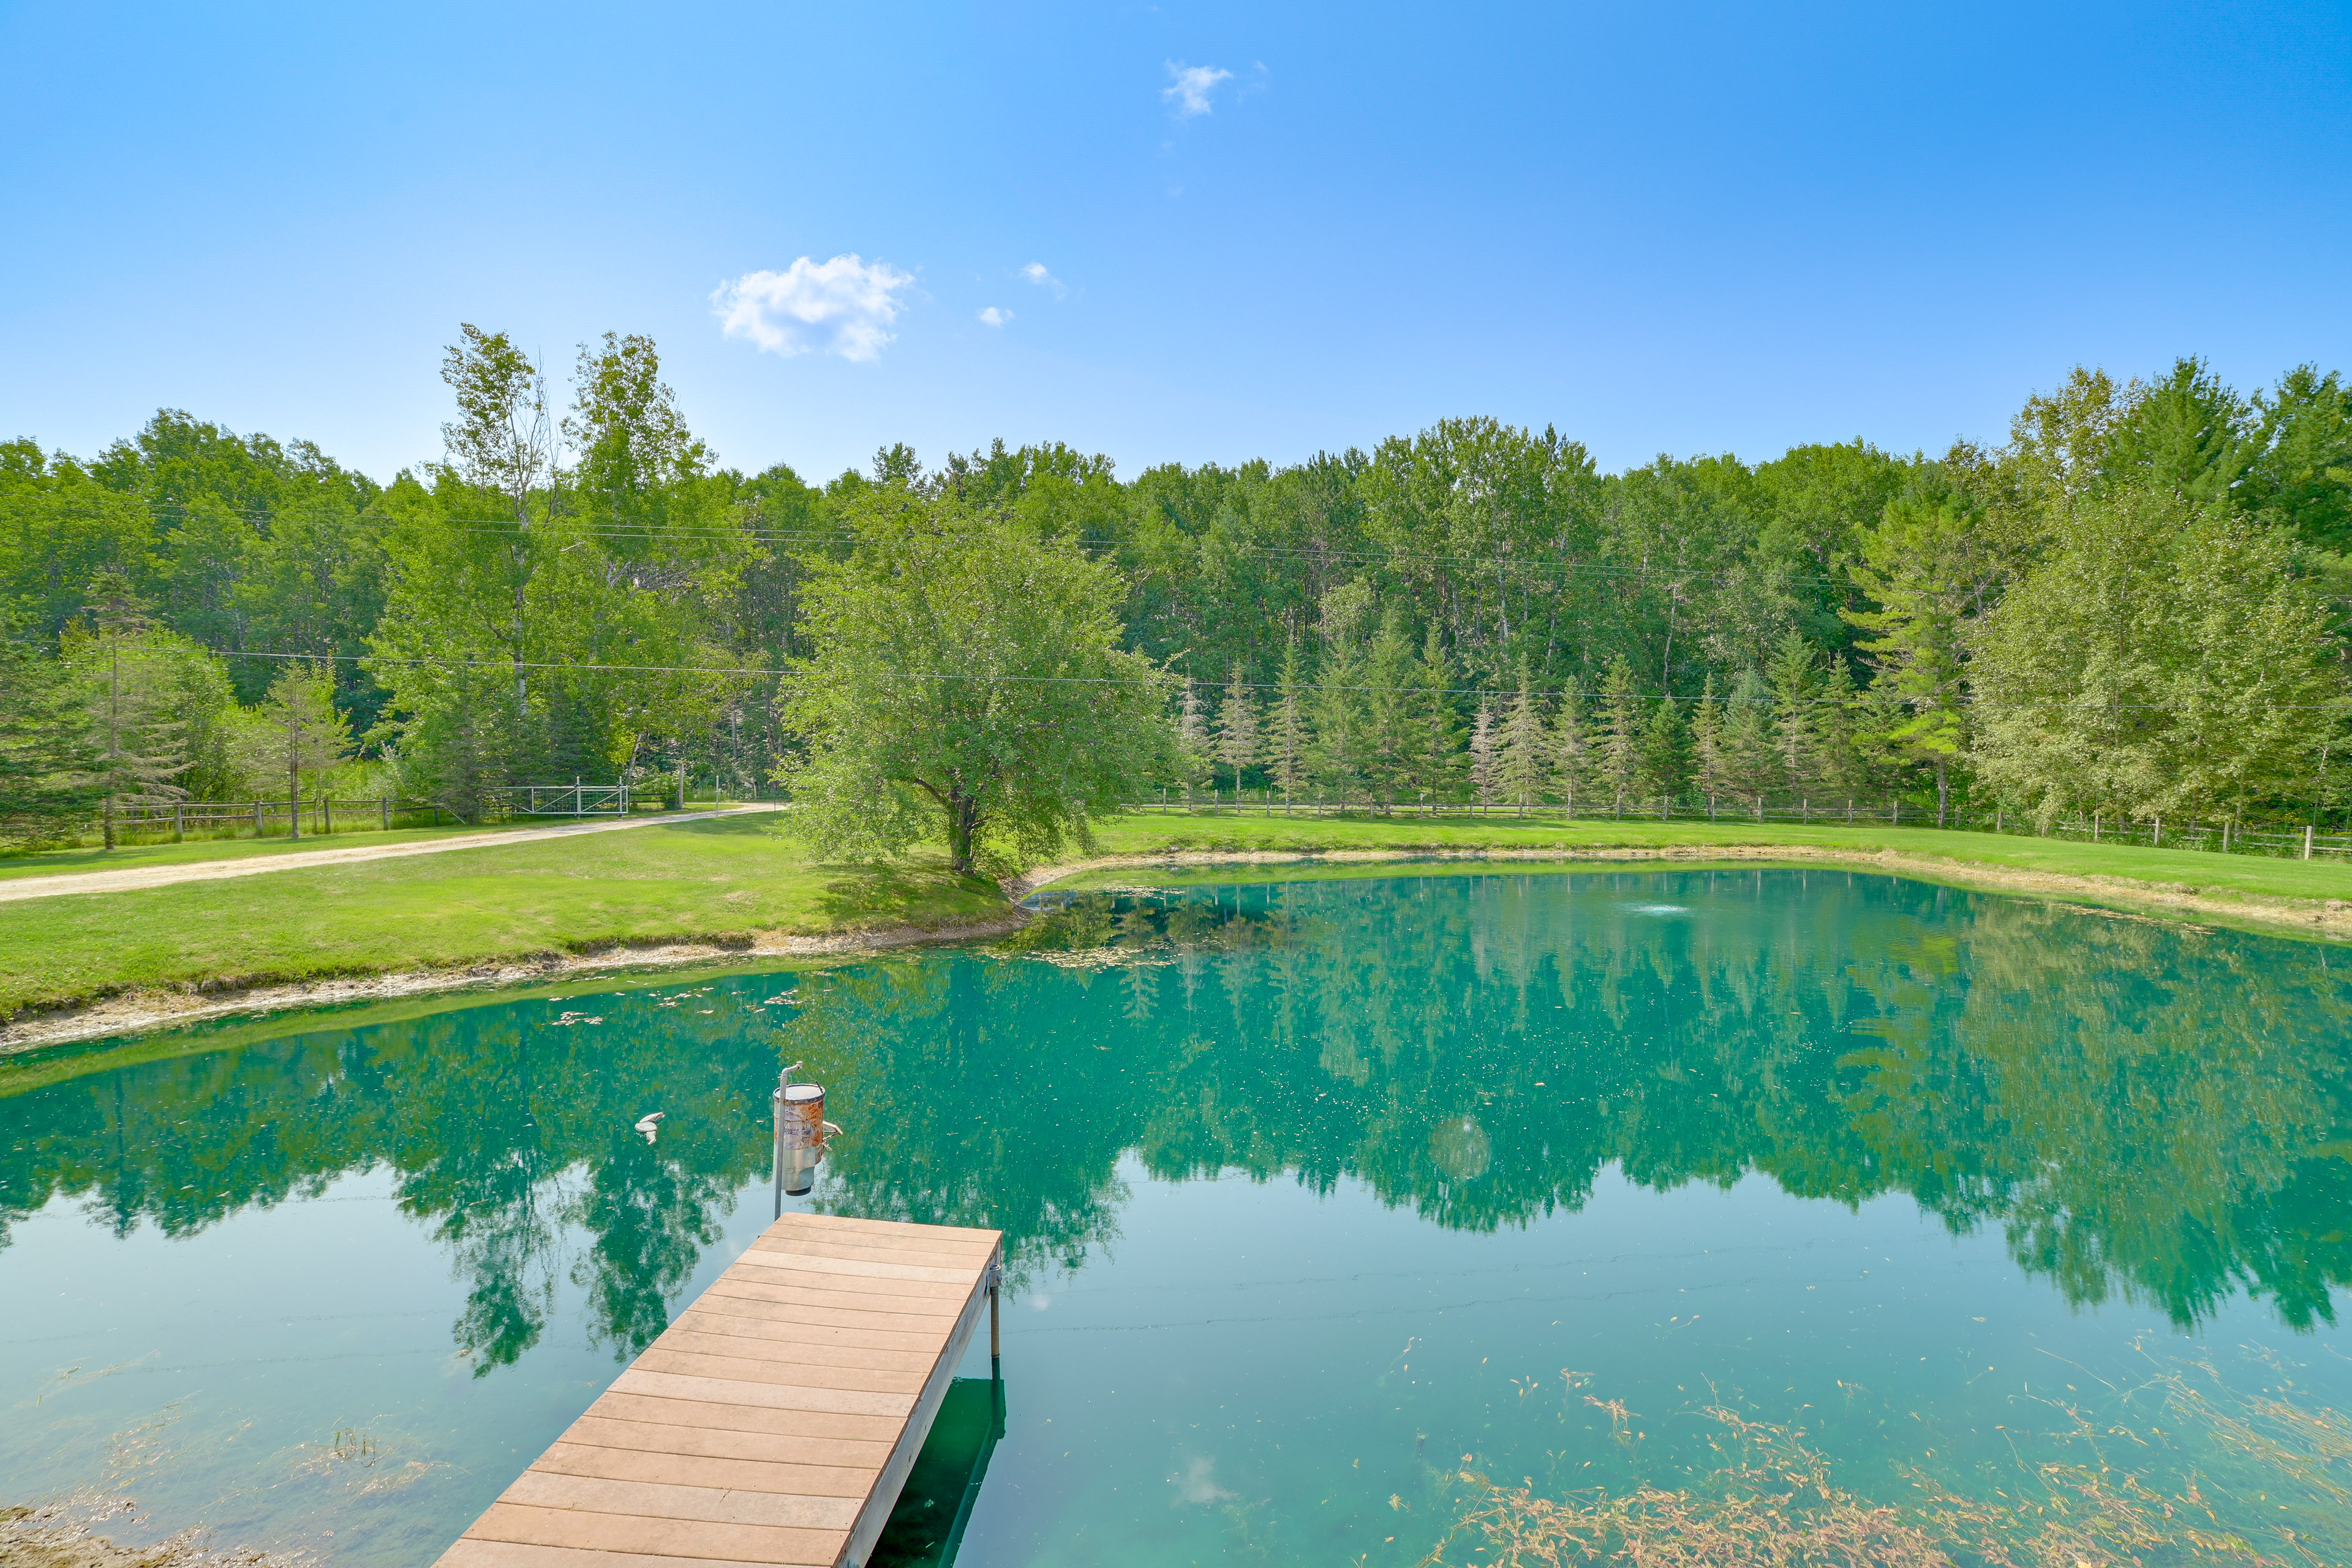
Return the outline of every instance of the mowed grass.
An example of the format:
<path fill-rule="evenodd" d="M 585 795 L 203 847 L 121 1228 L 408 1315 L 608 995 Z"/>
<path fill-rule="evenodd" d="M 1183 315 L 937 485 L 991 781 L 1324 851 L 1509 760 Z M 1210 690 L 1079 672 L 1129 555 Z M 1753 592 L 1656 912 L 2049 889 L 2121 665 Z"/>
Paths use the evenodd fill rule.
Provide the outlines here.
<path fill-rule="evenodd" d="M 335 867 L 305 868 L 155 889 L 41 898 L 0 904 L 0 1018 L 141 987 L 238 984 L 461 964 L 626 943 L 746 937 L 757 931 L 817 934 L 890 926 L 936 927 L 1003 912 L 1001 890 L 984 879 L 953 877 L 941 856 L 920 853 L 887 866 L 816 864 L 774 815 L 760 814 Z"/>
<path fill-rule="evenodd" d="M 346 832 L 322 836 L 308 833 L 299 841 L 283 837 L 258 838 L 189 839 L 180 843 L 129 845 L 111 850 L 89 846 L 0 857 L 0 880 L 29 877 L 84 874 L 322 850 L 424 842 L 467 835 L 492 834 L 568 824 L 566 819 L 496 824 Z"/>
<path fill-rule="evenodd" d="M 2093 878 L 2148 888 L 2251 898 L 2308 900 L 2352 900 L 2352 864 L 2321 858 L 2309 861 L 1925 828 L 1873 825 L 1568 820 L 1559 816 L 1491 816 L 1399 815 L 1386 818 L 1261 816 L 1156 811 L 1105 819 L 1097 831 L 1104 853 L 1142 855 L 1192 851 L 1381 851 L 1403 856 L 1418 852 L 1503 849 L 1602 851 L 1612 848 L 1803 847 L 1873 855 L 1889 851 L 1909 858 L 2011 871 Z"/>

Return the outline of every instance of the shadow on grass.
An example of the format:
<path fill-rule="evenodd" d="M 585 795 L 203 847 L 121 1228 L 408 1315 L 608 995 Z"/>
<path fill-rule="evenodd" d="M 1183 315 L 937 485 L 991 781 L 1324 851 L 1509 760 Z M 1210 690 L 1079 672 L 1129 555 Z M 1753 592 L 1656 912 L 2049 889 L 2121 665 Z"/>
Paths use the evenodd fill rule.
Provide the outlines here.
<path fill-rule="evenodd" d="M 1002 914 L 1008 907 L 999 886 L 982 876 L 957 876 L 942 856 L 918 856 L 898 862 L 816 867 L 831 877 L 819 892 L 816 910 L 825 923 L 839 929 L 856 929 L 886 924 L 905 924 L 926 928 Z"/>

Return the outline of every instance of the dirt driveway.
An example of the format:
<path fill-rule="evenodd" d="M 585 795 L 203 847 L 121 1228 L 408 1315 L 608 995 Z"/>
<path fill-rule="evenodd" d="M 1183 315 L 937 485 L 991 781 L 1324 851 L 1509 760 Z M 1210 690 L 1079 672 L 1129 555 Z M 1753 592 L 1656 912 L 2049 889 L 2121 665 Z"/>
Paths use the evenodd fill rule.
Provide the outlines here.
<path fill-rule="evenodd" d="M 284 870 L 540 841 L 782 809 L 775 805 L 749 805 L 738 807 L 604 822 L 588 822 L 541 828 L 469 834 L 414 843 L 360 846 L 100 871 L 24 878 L 0 881 L 0 902 L 68 894 L 143 889 L 184 882 L 240 877 Z"/>

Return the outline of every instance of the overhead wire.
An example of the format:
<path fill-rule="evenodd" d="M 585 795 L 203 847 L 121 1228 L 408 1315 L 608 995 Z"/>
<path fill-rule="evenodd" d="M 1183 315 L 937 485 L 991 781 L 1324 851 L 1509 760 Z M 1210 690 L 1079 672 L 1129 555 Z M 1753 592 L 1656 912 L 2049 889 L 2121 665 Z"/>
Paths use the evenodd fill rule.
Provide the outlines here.
<path fill-rule="evenodd" d="M 680 666 L 591 663 L 578 661 L 336 654 L 310 654 L 223 648 L 199 644 L 204 650 L 222 658 L 498 669 L 549 669 L 596 673 L 683 674 L 749 679 L 782 678 L 795 673 L 785 667 Z M 966 681 L 1041 685 L 1157 686 L 1168 683 L 1139 678 L 877 670 L 872 678 L 914 681 Z M 1240 682 L 1240 689 L 1255 692 L 1346 692 L 1496 698 L 1513 694 L 1479 687 L 1398 687 L 1368 684 Z M 2183 704 L 2074 703 L 2065 699 L 2023 700 L 2009 703 L 1987 703 L 1979 699 L 1955 700 L 1954 707 L 2086 708 L 2102 711 L 2177 711 Z M 1852 705 L 1861 697 L 1857 694 L 1768 700 L 1759 704 Z M 1619 693 L 1563 688 L 1533 693 L 1538 697 L 1607 700 Z M 2343 711 L 2352 705 L 2337 703 L 2266 705 L 2273 711 Z M 1706 695 L 1637 694 L 1641 702 L 1699 703 L 1711 699 Z M 1232 689 L 1235 683 L 1202 682 L 1211 692 Z M 1728 705 L 1735 700 L 1718 695 L 1712 700 Z"/>
<path fill-rule="evenodd" d="M 1221 548 L 1279 559 L 1445 565 L 1559 575 L 1640 576 L 1682 581 L 1720 580 L 1738 574 L 1738 566 L 1693 567 L 1558 560 L 1515 554 L 1475 554 L 1381 549 L 1288 546 L 1222 539 Z M 600 539 L 722 542 L 742 542 L 803 546 L 859 543 L 865 536 L 837 530 L 676 526 L 633 528 L 590 525 L 562 519 L 534 525 L 566 534 Z M 357 523 L 362 515 L 343 510 L 323 519 L 300 508 L 237 508 L 217 505 L 204 509 L 256 521 L 275 521 L 285 516 L 313 522 Z M 528 530 L 509 519 L 434 519 L 434 525 L 446 532 L 524 538 Z M 1136 548 L 1136 542 L 1078 535 L 1072 542 L 1091 550 L 1118 551 Z M 185 516 L 200 508 L 195 503 L 142 501 L 152 511 Z M 1787 574 L 1778 581 L 1842 586 L 1842 579 L 1822 574 Z M 930 537 L 959 541 L 986 537 L 977 532 L 942 532 Z M 1196 543 L 1208 536 L 1192 535 Z"/>

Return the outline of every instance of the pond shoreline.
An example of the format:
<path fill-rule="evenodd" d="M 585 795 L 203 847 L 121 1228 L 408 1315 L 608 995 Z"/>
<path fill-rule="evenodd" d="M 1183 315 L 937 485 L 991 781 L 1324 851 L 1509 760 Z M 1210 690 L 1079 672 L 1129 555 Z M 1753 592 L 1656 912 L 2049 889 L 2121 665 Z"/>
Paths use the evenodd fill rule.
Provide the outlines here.
<path fill-rule="evenodd" d="M 1071 876 L 1127 867 L 1167 868 L 1231 865 L 1525 862 L 1593 864 L 1633 862 L 1825 864 L 1940 882 L 1979 890 L 2092 900 L 2094 912 L 2189 925 L 2213 922 L 2275 934 L 2302 934 L 2352 942 L 2352 900 L 2305 900 L 2209 892 L 2192 886 L 2018 869 L 1887 850 L 1864 851 L 1800 845 L 1612 847 L 1588 849 L 1526 847 L 1329 850 L 1179 850 L 1101 857 L 1038 868 L 1008 883 L 1008 893 L 1019 899 Z M 2099 908 L 2100 902 L 2129 906 L 2126 909 Z"/>
<path fill-rule="evenodd" d="M 327 977 L 307 982 L 267 982 L 213 989 L 152 989 L 127 992 L 83 1005 L 55 1009 L 0 1026 L 0 1059 L 32 1050 L 237 1016 L 474 989 L 497 990 L 618 968 L 664 968 L 768 958 L 830 956 L 1003 936 L 1026 923 L 1026 913 L 1012 909 L 995 919 L 929 928 L 908 925 L 814 936 L 754 931 L 740 941 L 702 941 L 604 946 L 579 952 L 544 952 L 445 967 Z"/>
<path fill-rule="evenodd" d="M 1522 847 L 1334 850 L 1173 850 L 1100 856 L 1033 869 L 1004 880 L 1005 897 L 1013 903 L 1069 877 L 1103 870 L 1240 866 L 1468 863 L 1756 863 L 1840 866 L 2011 895 L 2042 896 L 2111 916 L 2189 925 L 2212 922 L 2263 931 L 2352 941 L 2352 900 L 2308 900 L 2211 894 L 2191 887 L 2006 868 L 1883 850 L 1872 852 L 1787 845 L 1616 847 L 1575 849 Z M 581 952 L 540 952 L 455 966 L 207 988 L 142 990 L 20 1018 L 0 1026 L 0 1058 L 35 1049 L 241 1015 L 472 989 L 494 990 L 619 967 L 658 968 L 766 958 L 835 956 L 999 937 L 1019 929 L 1030 916 L 1015 906 L 993 919 L 929 928 L 905 924 L 812 937 L 754 931 L 739 939 L 608 946 Z"/>

